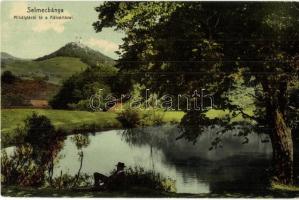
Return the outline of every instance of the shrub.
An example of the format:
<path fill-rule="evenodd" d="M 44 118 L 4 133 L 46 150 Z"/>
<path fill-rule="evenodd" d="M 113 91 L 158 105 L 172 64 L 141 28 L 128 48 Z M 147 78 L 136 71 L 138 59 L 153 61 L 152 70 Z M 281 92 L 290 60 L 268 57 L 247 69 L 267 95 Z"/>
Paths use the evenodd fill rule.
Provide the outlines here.
<path fill-rule="evenodd" d="M 6 107 L 21 106 L 28 106 L 28 104 L 23 96 L 19 94 L 4 94 L 3 96 L 2 94 L 1 105 L 2 107 Z"/>
<path fill-rule="evenodd" d="M 125 170 L 126 172 L 126 182 L 127 187 L 143 187 L 148 189 L 157 190 L 155 191 L 175 192 L 176 190 L 175 186 L 175 182 L 171 179 L 162 177 L 160 174 L 153 171 L 147 171 L 145 170 L 141 167 L 135 167 L 133 168 L 129 168 Z"/>
<path fill-rule="evenodd" d="M 32 153 L 33 153 L 31 145 L 22 145 L 15 149 L 15 151 L 9 157 L 4 149 L 2 152 L 1 159 L 1 183 L 5 185 L 10 185 L 31 186 L 40 186 L 43 184 L 45 176 L 44 169 L 37 165 L 32 158 Z"/>
<path fill-rule="evenodd" d="M 4 71 L 1 76 L 1 81 L 2 83 L 11 84 L 18 79 L 17 78 L 11 71 Z"/>
<path fill-rule="evenodd" d="M 143 124 L 150 125 L 159 125 L 163 124 L 164 113 L 162 111 L 156 110 L 148 110 L 150 111 L 146 111 L 143 116 L 143 122 L 144 120 Z"/>
<path fill-rule="evenodd" d="M 53 172 L 54 161 L 63 146 L 63 142 L 65 138 L 65 133 L 60 130 L 55 130 L 49 119 L 44 116 L 40 116 L 34 113 L 34 114 L 25 120 L 25 127 L 16 129 L 18 135 L 23 136 L 25 144 L 16 147 L 10 156 L 7 155 L 6 151 L 2 151 L 1 168 L 2 179 L 1 182 L 7 185 L 38 186 L 40 186 L 44 183 L 46 171 L 48 170 L 49 180 L 52 178 Z"/>
<path fill-rule="evenodd" d="M 137 127 L 141 125 L 141 121 L 142 117 L 140 113 L 137 110 L 128 108 L 123 111 L 119 113 L 117 118 L 125 128 L 133 128 Z"/>

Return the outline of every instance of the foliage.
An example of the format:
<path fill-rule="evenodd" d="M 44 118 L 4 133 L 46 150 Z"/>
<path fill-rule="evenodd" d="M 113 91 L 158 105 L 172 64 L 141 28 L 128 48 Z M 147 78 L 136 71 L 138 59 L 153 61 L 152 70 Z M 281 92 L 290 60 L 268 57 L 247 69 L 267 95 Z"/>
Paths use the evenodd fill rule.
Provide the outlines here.
<path fill-rule="evenodd" d="M 165 113 L 163 111 L 155 109 L 148 109 L 150 110 L 145 110 L 143 113 L 142 124 L 147 125 L 159 125 L 163 124 L 164 120 Z"/>
<path fill-rule="evenodd" d="M 90 144 L 90 140 L 88 136 L 87 135 L 77 134 L 73 136 L 72 135 L 71 139 L 75 144 L 77 148 L 77 149 L 81 150 L 81 149 L 86 147 Z"/>
<path fill-rule="evenodd" d="M 24 120 L 24 125 L 23 129 L 19 128 L 15 131 L 18 131 L 23 135 L 25 144 L 20 145 L 16 146 L 14 150 L 9 157 L 6 152 L 2 152 L 2 156 L 3 158 L 1 164 L 2 169 L 3 183 L 9 185 L 18 184 L 26 186 L 39 186 L 43 184 L 45 180 L 45 172 L 48 171 L 49 179 L 50 183 L 53 173 L 54 162 L 57 156 L 63 145 L 63 142 L 65 138 L 65 133 L 60 130 L 56 130 L 48 118 L 44 116 L 40 116 L 35 113 L 31 114 L 33 115 Z"/>
<path fill-rule="evenodd" d="M 72 76 L 64 82 L 62 87 L 60 91 L 54 97 L 50 102 L 51 106 L 56 109 L 83 108 L 87 108 L 91 109 L 89 106 L 89 100 L 93 95 L 98 94 L 101 88 L 103 92 L 100 94 L 104 97 L 109 94 L 111 89 L 109 85 L 113 82 L 113 77 L 116 72 L 116 69 L 112 67 L 102 66 L 98 66 L 96 67 L 88 68 L 84 71 L 78 74 Z"/>
<path fill-rule="evenodd" d="M 61 147 L 60 141 L 63 141 L 65 136 L 61 131 L 55 129 L 50 120 L 46 116 L 38 115 L 34 113 L 29 117 L 25 121 L 25 128 L 24 126 L 25 133 L 24 142 L 31 145 L 33 149 L 33 153 L 32 158 L 39 164 L 43 165 L 43 164 L 47 165 L 47 163 L 51 162 L 53 158 L 55 158 Z"/>
<path fill-rule="evenodd" d="M 106 27 L 113 27 L 126 33 L 121 46 L 120 58 L 117 65 L 120 69 L 120 73 L 127 74 L 133 73 L 134 81 L 146 86 L 150 90 L 160 95 L 166 94 L 191 93 L 202 86 L 208 91 L 213 93 L 215 107 L 222 110 L 226 109 L 233 113 L 227 118 L 234 118 L 241 116 L 255 122 L 240 122 L 255 129 L 270 135 L 272 139 L 274 164 L 275 172 L 280 181 L 284 183 L 292 183 L 293 148 L 290 124 L 294 121 L 289 104 L 289 96 L 290 86 L 298 80 L 299 71 L 298 62 L 299 34 L 298 7 L 296 3 L 290 2 L 253 3 L 243 2 L 228 3 L 200 2 L 107 2 L 96 8 L 98 19 L 94 24 L 95 31 L 100 31 Z M 239 80 L 243 80 L 242 86 L 250 85 L 255 88 L 252 94 L 254 112 L 252 116 L 243 111 L 245 108 L 234 103 L 228 94 L 230 90 L 236 90 L 238 85 L 234 84 Z M 200 119 L 203 113 L 191 112 L 185 115 L 196 115 L 185 118 L 205 125 L 208 121 Z M 231 130 L 231 120 L 222 120 L 221 125 Z M 191 131 L 184 135 L 189 138 Z M 133 60 L 135 65 L 131 64 L 128 60 Z"/>
<path fill-rule="evenodd" d="M 17 77 L 10 71 L 4 71 L 1 76 L 1 81 L 2 83 L 11 84 L 17 80 L 19 78 Z"/>
<path fill-rule="evenodd" d="M 44 170 L 37 165 L 32 158 L 33 151 L 31 145 L 23 145 L 15 149 L 12 155 L 8 156 L 5 150 L 2 150 L 1 155 L 1 183 L 5 185 L 10 185 L 31 186 L 41 186 L 44 182 Z"/>
<path fill-rule="evenodd" d="M 126 178 L 126 185 L 127 189 L 128 189 L 132 187 L 143 187 L 148 189 L 152 189 L 157 191 L 174 192 L 176 191 L 175 185 L 175 181 L 172 180 L 168 178 L 163 178 L 160 174 L 153 171 L 147 171 L 145 170 L 141 167 L 136 167 L 132 168 L 129 168 L 125 170 Z"/>
<path fill-rule="evenodd" d="M 139 110 L 130 108 L 126 108 L 125 110 L 119 113 L 117 118 L 125 128 L 130 128 L 139 127 L 137 126 L 141 125 L 142 116 Z"/>
<path fill-rule="evenodd" d="M 27 104 L 23 96 L 19 94 L 2 94 L 1 99 L 1 105 L 2 109 L 4 107 L 8 108 L 6 107 L 21 106 L 28 106 L 28 102 Z"/>
<path fill-rule="evenodd" d="M 77 134 L 73 136 L 72 135 L 71 139 L 75 144 L 79 152 L 78 153 L 80 162 L 80 166 L 78 170 L 76 177 L 75 175 L 73 186 L 77 186 L 81 175 L 80 173 L 82 168 L 84 155 L 83 148 L 85 148 L 90 144 L 90 140 L 88 136 L 88 135 Z"/>
<path fill-rule="evenodd" d="M 287 191 L 290 192 L 290 191 L 293 192 L 291 191 L 299 192 L 299 186 L 289 185 L 285 185 L 278 182 L 272 181 L 271 184 L 271 188 L 275 190 Z"/>

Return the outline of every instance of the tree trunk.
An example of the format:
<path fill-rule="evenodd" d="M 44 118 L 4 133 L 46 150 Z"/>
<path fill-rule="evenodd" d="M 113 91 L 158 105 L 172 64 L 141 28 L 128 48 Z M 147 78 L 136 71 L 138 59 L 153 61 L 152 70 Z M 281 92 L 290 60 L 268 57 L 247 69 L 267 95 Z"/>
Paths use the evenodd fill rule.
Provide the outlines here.
<path fill-rule="evenodd" d="M 284 115 L 278 110 L 276 108 L 272 114 L 271 119 L 272 117 L 273 131 L 270 133 L 273 150 L 273 155 L 274 173 L 276 178 L 278 182 L 285 184 L 292 184 L 293 182 L 293 146 L 291 130 L 287 126 L 284 119 Z"/>

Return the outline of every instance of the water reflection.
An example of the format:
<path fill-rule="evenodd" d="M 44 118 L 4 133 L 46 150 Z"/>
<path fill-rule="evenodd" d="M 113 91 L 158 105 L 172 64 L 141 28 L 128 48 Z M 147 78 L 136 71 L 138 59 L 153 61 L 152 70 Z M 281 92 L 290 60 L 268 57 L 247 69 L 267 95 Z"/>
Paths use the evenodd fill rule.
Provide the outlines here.
<path fill-rule="evenodd" d="M 195 145 L 184 140 L 176 140 L 176 137 L 180 135 L 179 130 L 176 126 L 161 126 L 133 129 L 122 131 L 110 131 L 102 132 L 89 136 L 90 144 L 84 148 L 84 161 L 82 165 L 81 173 L 87 173 L 91 174 L 96 171 L 100 171 L 107 175 L 118 161 L 124 162 L 128 166 L 140 166 L 149 170 L 154 170 L 166 177 L 170 177 L 176 181 L 177 192 L 188 193 L 205 193 L 226 190 L 236 190 L 242 188 L 242 186 L 248 190 L 255 190 L 264 185 L 265 176 L 267 176 L 266 170 L 269 165 L 272 151 L 270 143 L 264 143 L 260 141 L 267 137 L 263 135 L 251 134 L 248 135 L 249 139 L 248 143 L 242 144 L 243 138 L 235 136 L 233 132 L 222 136 L 223 148 L 219 148 L 209 151 L 210 146 L 216 135 L 212 129 L 200 137 Z M 70 136 L 65 140 L 65 146 L 61 153 L 64 157 L 54 169 L 54 173 L 59 174 L 61 170 L 74 175 L 78 172 L 78 151 L 76 146 L 72 141 Z"/>
<path fill-rule="evenodd" d="M 71 139 L 74 143 L 75 144 L 77 149 L 78 149 L 78 153 L 80 164 L 77 174 L 75 177 L 75 180 L 73 186 L 77 186 L 76 185 L 80 176 L 80 173 L 82 169 L 83 164 L 84 154 L 83 148 L 86 148 L 90 143 L 89 136 L 87 135 L 77 134 L 73 136 L 72 135 Z"/>

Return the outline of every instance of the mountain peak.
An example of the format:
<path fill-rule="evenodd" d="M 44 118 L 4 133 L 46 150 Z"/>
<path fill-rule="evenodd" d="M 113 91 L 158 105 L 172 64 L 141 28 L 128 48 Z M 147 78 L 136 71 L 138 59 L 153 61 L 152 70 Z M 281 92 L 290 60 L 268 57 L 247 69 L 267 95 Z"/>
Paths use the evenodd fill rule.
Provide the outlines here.
<path fill-rule="evenodd" d="M 67 46 L 71 47 L 75 47 L 86 48 L 87 46 L 80 42 L 70 42 L 66 44 L 65 47 Z"/>
<path fill-rule="evenodd" d="M 94 50 L 83 44 L 79 42 L 70 42 L 65 45 L 56 51 L 50 54 L 36 59 L 36 60 L 41 61 L 39 60 L 44 60 L 59 56 L 80 58 L 82 62 L 83 62 L 91 66 L 95 66 L 101 64 L 107 64 L 112 65 L 114 64 L 114 60 L 98 51 Z"/>

